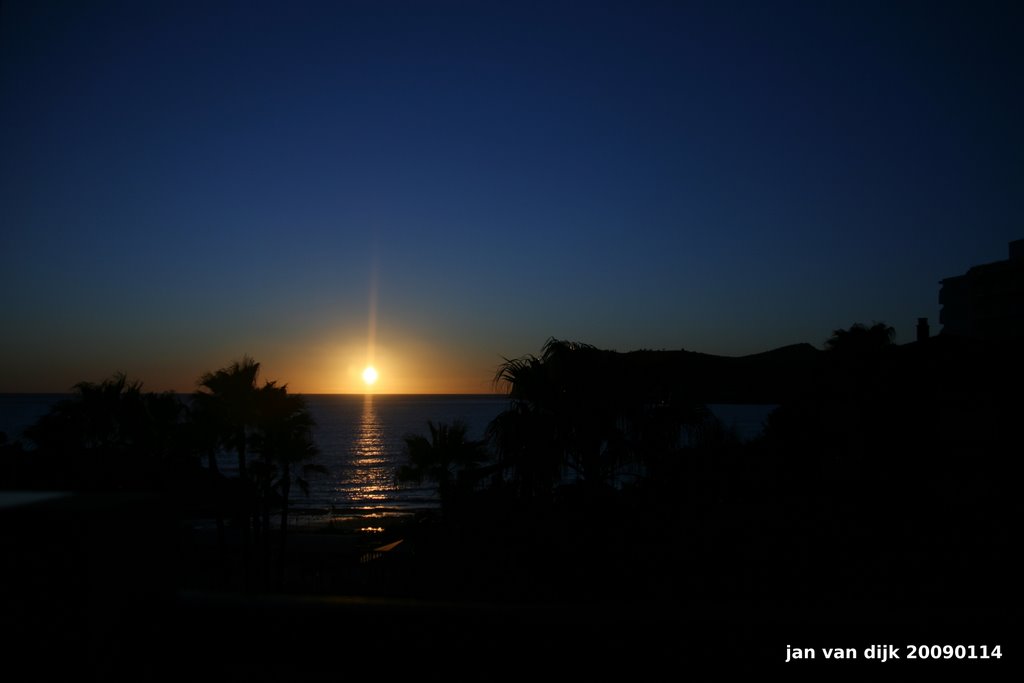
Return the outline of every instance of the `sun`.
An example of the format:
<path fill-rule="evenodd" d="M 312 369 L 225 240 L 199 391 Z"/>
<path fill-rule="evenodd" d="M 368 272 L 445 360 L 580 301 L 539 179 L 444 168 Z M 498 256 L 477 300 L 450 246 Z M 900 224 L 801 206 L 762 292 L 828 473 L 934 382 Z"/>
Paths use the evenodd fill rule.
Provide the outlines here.
<path fill-rule="evenodd" d="M 375 384 L 379 376 L 377 370 L 372 366 L 367 366 L 362 373 L 362 377 L 364 381 L 367 385 L 371 385 Z"/>

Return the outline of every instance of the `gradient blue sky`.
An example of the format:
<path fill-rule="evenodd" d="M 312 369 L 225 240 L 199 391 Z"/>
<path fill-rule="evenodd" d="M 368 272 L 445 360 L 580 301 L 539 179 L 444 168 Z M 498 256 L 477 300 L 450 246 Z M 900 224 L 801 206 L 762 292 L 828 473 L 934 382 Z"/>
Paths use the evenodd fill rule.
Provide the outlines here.
<path fill-rule="evenodd" d="M 58 391 L 123 370 L 152 390 L 191 391 L 198 376 L 248 353 L 263 363 L 264 375 L 304 392 L 362 392 L 358 376 L 371 353 L 381 372 L 380 392 L 486 392 L 501 358 L 537 352 L 549 335 L 620 350 L 667 347 L 738 356 L 801 341 L 820 345 L 834 328 L 881 320 L 896 327 L 899 342 L 911 341 L 917 316 L 927 316 L 938 332 L 938 280 L 1007 256 L 1007 242 L 1024 236 L 1024 20 L 1020 3 L 816 2 L 60 2 L 4 0 L 0 14 L 0 391 Z"/>

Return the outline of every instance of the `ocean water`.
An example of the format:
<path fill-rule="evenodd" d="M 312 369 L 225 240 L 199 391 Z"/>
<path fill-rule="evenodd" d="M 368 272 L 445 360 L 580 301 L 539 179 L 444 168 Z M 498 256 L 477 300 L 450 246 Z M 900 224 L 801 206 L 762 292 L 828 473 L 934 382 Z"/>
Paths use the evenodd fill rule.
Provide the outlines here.
<path fill-rule="evenodd" d="M 54 403 L 69 396 L 68 394 L 23 393 L 0 393 L 0 433 L 4 433 L 10 442 L 18 439 L 24 429 L 32 424 L 40 417 L 45 414 Z"/>
<path fill-rule="evenodd" d="M 435 423 L 460 420 L 467 425 L 469 438 L 482 439 L 488 423 L 508 406 L 508 398 L 496 395 L 306 395 L 307 403 L 317 424 L 313 435 L 320 451 L 316 461 L 327 468 L 327 475 L 314 474 L 309 477 L 309 496 L 295 490 L 294 499 L 298 522 L 304 517 L 360 515 L 365 516 L 404 514 L 416 509 L 437 506 L 436 488 L 428 483 L 423 486 L 397 485 L 394 472 L 406 461 L 404 437 L 411 434 L 429 435 L 428 420 Z M 12 440 L 64 396 L 57 394 L 0 394 L 0 429 Z M 752 438 L 761 431 L 764 419 L 775 406 L 757 405 L 709 405 L 710 410 L 744 439 Z M 227 475 L 237 473 L 237 458 L 226 453 L 218 462 Z"/>
<path fill-rule="evenodd" d="M 320 453 L 317 461 L 328 469 L 328 474 L 310 479 L 310 497 L 297 496 L 295 502 L 298 507 L 325 508 L 338 512 L 355 512 L 361 514 L 387 514 L 437 505 L 436 487 L 428 483 L 421 487 L 395 484 L 396 469 L 407 461 L 404 438 L 415 433 L 430 437 L 428 421 L 450 423 L 458 419 L 467 425 L 469 438 L 482 439 L 488 423 L 509 405 L 505 396 L 469 395 L 316 395 L 307 397 L 308 404 L 317 424 L 314 434 Z"/>

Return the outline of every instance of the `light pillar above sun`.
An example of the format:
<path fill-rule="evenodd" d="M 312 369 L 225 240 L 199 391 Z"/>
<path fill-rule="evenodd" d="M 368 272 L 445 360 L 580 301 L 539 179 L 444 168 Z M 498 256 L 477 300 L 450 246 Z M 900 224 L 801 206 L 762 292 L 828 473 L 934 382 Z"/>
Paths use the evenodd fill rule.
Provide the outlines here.
<path fill-rule="evenodd" d="M 367 349 L 367 364 L 361 375 L 367 391 L 371 390 L 377 381 L 379 376 L 378 372 L 374 366 L 376 335 L 377 297 L 377 268 L 376 259 L 374 256 L 371 267 L 369 290 L 369 299 Z"/>

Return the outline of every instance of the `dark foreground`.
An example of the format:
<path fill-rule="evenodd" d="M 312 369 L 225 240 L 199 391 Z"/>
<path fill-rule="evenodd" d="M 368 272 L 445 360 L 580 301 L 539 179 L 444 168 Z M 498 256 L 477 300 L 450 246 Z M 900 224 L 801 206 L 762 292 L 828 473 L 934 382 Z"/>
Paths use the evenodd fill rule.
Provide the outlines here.
<path fill-rule="evenodd" d="M 892 547 L 893 528 L 842 535 L 842 543 L 815 542 L 814 557 L 799 557 L 808 547 L 771 534 L 771 515 L 763 510 L 756 525 L 765 535 L 741 535 L 713 523 L 691 543 L 654 519 L 644 527 L 622 510 L 602 521 L 599 508 L 590 509 L 591 521 L 552 529 L 531 528 L 524 518 L 454 528 L 427 520 L 407 523 L 371 539 L 339 529 L 293 536 L 283 576 L 241 571 L 239 545 L 191 531 L 155 496 L 76 495 L 4 508 L 4 659 L 27 670 L 18 680 L 331 680 L 408 675 L 449 680 L 484 680 L 555 675 L 648 680 L 762 671 L 774 667 L 814 667 L 824 675 L 894 673 L 909 677 L 941 668 L 985 681 L 1011 658 L 1008 564 L 1001 548 L 957 546 L 916 545 L 906 552 Z M 908 645 L 1001 645 L 1004 659 L 905 660 Z M 871 645 L 895 645 L 903 657 L 883 663 L 863 656 Z M 824 661 L 822 647 L 854 648 L 857 661 Z M 785 661 L 790 648 L 815 648 L 816 660 Z M 400 538 L 403 542 L 383 552 L 370 552 Z M 849 546 L 856 539 L 874 549 Z"/>

